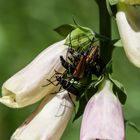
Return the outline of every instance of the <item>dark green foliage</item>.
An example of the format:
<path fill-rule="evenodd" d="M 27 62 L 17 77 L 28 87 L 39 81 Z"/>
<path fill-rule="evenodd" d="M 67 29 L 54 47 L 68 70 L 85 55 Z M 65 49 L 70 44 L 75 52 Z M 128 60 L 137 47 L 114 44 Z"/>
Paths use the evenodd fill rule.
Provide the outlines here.
<path fill-rule="evenodd" d="M 82 114 L 83 116 L 83 113 L 88 102 L 92 96 L 96 93 L 97 89 L 96 87 L 95 89 L 95 83 L 92 83 L 88 85 L 82 95 L 78 100 L 78 107 L 76 109 L 76 113 L 73 120 L 74 121 L 80 117 Z"/>
<path fill-rule="evenodd" d="M 113 84 L 113 91 L 115 95 L 119 98 L 120 102 L 124 105 L 126 101 L 127 98 L 126 91 L 122 84 L 116 80 L 114 80 L 111 76 L 111 74 L 109 77 Z"/>

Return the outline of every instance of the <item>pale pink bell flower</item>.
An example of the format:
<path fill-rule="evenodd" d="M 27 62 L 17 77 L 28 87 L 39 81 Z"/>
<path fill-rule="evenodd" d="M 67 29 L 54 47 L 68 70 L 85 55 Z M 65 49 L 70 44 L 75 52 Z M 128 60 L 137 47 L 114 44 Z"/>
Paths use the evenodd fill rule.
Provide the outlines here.
<path fill-rule="evenodd" d="M 74 108 L 72 100 L 74 101 L 75 97 L 72 95 L 71 94 L 72 99 L 69 97 L 68 92 L 64 90 L 59 93 L 57 93 L 55 97 L 51 99 L 50 100 L 47 96 L 40 105 L 35 112 L 32 113 L 29 117 L 14 133 L 11 138 L 11 140 L 60 140 L 61 137 L 70 119 Z"/>
<path fill-rule="evenodd" d="M 112 90 L 112 85 L 111 81 L 107 80 L 104 80 L 104 81 L 101 86 L 100 86 L 98 91 L 89 101 L 86 106 L 83 116 L 80 135 L 80 140 L 124 140 L 125 138 L 124 120 L 123 115 L 122 108 L 121 104 L 118 99 L 114 94 Z"/>

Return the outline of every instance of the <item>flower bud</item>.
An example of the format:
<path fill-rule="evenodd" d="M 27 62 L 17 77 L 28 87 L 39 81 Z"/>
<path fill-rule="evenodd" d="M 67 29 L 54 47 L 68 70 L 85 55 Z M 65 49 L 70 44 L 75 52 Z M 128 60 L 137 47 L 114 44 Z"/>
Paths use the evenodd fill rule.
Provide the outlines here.
<path fill-rule="evenodd" d="M 61 64 L 60 59 L 60 55 L 62 55 L 65 59 L 68 46 L 64 45 L 65 41 L 64 40 L 54 44 L 46 49 L 40 54 L 29 64 L 24 68 L 9 79 L 3 84 L 2 89 L 2 98 L 0 98 L 0 102 L 10 107 L 15 108 L 23 107 L 34 103 L 42 98 L 46 95 L 57 91 L 59 87 L 52 84 L 43 87 L 43 85 L 50 83 L 45 79 L 49 79 L 55 74 L 55 70 L 59 72 L 64 72 L 64 69 Z M 53 81 L 56 78 L 52 78 Z"/>
<path fill-rule="evenodd" d="M 62 91 L 64 92 L 59 93 L 52 99 L 48 102 L 48 97 L 46 98 L 45 99 L 33 114 L 17 129 L 13 135 L 12 134 L 11 140 L 60 140 L 61 137 L 69 121 L 72 114 L 73 108 L 73 104 L 69 96 L 67 91 Z"/>
<path fill-rule="evenodd" d="M 140 68 L 140 11 L 135 7 L 127 5 L 122 5 L 124 6 L 119 5 L 122 7 L 120 7 L 118 12 L 116 16 L 117 23 L 119 31 L 123 45 L 125 52 L 127 56 L 130 61 L 131 62 L 136 66 Z"/>
<path fill-rule="evenodd" d="M 112 90 L 112 85 L 111 81 L 107 80 L 105 80 L 102 84 L 100 88 L 95 95 L 91 98 L 86 106 L 83 117 L 82 122 L 80 137 L 80 140 L 124 140 L 125 135 L 124 128 L 124 120 L 122 111 L 122 107 L 118 99 L 114 94 Z"/>

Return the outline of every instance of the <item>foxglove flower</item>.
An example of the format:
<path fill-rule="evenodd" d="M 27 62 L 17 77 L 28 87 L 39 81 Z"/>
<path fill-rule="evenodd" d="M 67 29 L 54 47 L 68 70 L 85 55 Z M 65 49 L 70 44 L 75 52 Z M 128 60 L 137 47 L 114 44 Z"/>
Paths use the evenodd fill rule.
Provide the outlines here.
<path fill-rule="evenodd" d="M 109 80 L 105 80 L 102 84 L 98 91 L 89 101 L 85 109 L 82 122 L 80 137 L 80 140 L 124 140 L 125 135 L 124 128 L 124 122 L 122 110 L 122 107 L 118 99 L 114 94 L 112 90 L 112 84 Z"/>
<path fill-rule="evenodd" d="M 118 11 L 116 17 L 118 27 L 121 38 L 125 52 L 127 56 L 130 61 L 131 62 L 136 66 L 140 68 L 140 12 L 138 8 L 133 6 L 127 5 L 120 3 L 118 6 Z"/>
<path fill-rule="evenodd" d="M 71 99 L 69 96 L 67 91 L 63 91 L 63 92 L 58 93 L 55 97 L 48 102 L 48 97 L 43 100 L 43 101 L 37 109 L 22 125 L 22 126 L 17 129 L 11 138 L 11 140 L 60 140 L 60 139 L 69 120 L 72 114 L 73 108 L 73 104 Z M 74 100 L 74 96 L 72 99 Z"/>
<path fill-rule="evenodd" d="M 45 79 L 49 79 L 55 74 L 55 70 L 61 73 L 62 72 L 64 72 L 64 69 L 61 64 L 60 59 L 60 55 L 61 55 L 65 58 L 68 47 L 69 46 L 64 45 L 65 41 L 66 40 L 64 40 L 54 44 L 46 49 L 29 64 L 24 68 L 9 79 L 3 84 L 2 89 L 2 98 L 0 98 L 0 102 L 10 107 L 15 108 L 23 107 L 34 103 L 42 98 L 46 95 L 54 92 L 58 90 L 58 85 L 57 87 L 52 84 L 49 85 L 45 87 L 41 87 L 44 85 L 48 83 L 49 82 Z"/>

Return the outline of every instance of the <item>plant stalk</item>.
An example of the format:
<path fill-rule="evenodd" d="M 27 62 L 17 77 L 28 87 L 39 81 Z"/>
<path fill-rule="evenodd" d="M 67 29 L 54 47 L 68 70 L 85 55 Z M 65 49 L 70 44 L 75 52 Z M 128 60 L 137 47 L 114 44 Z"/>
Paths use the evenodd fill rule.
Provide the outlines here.
<path fill-rule="evenodd" d="M 100 52 L 101 58 L 103 61 L 105 65 L 111 60 L 112 56 L 112 47 L 110 43 L 111 39 L 111 19 L 109 14 L 107 10 L 106 4 L 106 0 L 96 0 L 97 3 L 99 8 L 99 28 L 100 34 L 110 39 L 108 40 L 110 41 L 100 40 Z"/>

